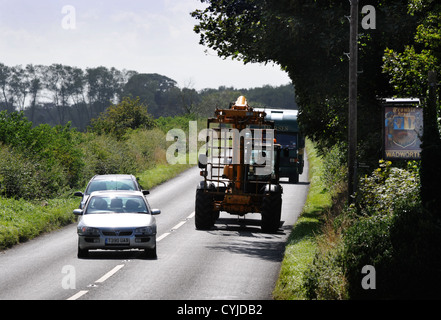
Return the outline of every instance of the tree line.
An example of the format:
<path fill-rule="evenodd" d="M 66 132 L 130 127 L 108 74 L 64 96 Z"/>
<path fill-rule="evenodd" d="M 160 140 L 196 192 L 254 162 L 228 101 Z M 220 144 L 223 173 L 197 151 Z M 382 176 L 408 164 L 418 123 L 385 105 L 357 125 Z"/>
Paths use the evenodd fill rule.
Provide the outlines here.
<path fill-rule="evenodd" d="M 101 66 L 83 69 L 61 64 L 44 65 L 6 66 L 0 62 L 0 110 L 12 111 L 23 111 L 27 118 L 36 125 L 43 123 L 54 125 L 64 125 L 70 121 L 72 125 L 80 130 L 85 130 L 89 124 L 111 105 L 123 101 L 124 97 L 140 98 L 140 102 L 148 106 L 149 113 L 154 117 L 194 114 L 201 116 L 211 116 L 216 106 L 228 106 L 229 102 L 233 101 L 241 94 L 247 95 L 248 100 L 258 106 L 268 106 L 278 108 L 296 109 L 295 94 L 293 86 L 289 84 L 278 87 L 273 87 L 269 85 L 259 88 L 247 89 L 238 89 L 223 86 L 216 89 L 205 89 L 198 91 L 193 88 L 191 83 L 181 89 L 175 80 L 160 74 L 139 73 L 132 70 L 120 70 Z"/>

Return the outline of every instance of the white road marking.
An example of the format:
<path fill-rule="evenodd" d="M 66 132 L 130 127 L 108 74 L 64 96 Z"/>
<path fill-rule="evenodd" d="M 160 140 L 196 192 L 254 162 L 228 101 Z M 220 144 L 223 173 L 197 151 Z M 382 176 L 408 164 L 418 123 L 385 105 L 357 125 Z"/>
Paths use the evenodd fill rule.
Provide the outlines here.
<path fill-rule="evenodd" d="M 180 222 L 175 226 L 170 230 L 173 231 L 174 231 L 178 229 L 183 225 L 187 222 L 186 221 L 182 221 Z"/>
<path fill-rule="evenodd" d="M 123 267 L 125 266 L 123 263 L 122 265 L 118 265 L 95 282 L 96 283 L 103 283 L 105 281 L 117 272 Z"/>
<path fill-rule="evenodd" d="M 68 300 L 76 300 L 83 296 L 84 295 L 88 292 L 87 290 L 84 290 L 80 291 L 74 295 L 67 299 Z"/>
<path fill-rule="evenodd" d="M 159 242 L 169 235 L 171 234 L 169 233 L 165 233 L 163 234 L 156 239 L 156 242 Z"/>
<path fill-rule="evenodd" d="M 191 219 L 195 216 L 195 212 L 192 212 L 186 219 L 180 222 L 172 228 L 171 229 L 170 231 L 175 231 L 184 225 L 187 221 Z"/>

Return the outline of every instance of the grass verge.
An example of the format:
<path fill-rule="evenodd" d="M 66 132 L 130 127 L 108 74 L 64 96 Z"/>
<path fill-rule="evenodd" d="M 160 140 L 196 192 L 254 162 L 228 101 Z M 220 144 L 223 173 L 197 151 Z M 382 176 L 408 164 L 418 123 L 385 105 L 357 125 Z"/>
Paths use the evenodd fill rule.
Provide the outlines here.
<path fill-rule="evenodd" d="M 0 196 L 0 250 L 8 248 L 20 242 L 24 242 L 33 238 L 45 232 L 52 231 L 75 221 L 75 217 L 71 211 L 78 206 L 78 198 L 74 199 L 70 198 L 66 199 L 54 199 L 42 202 L 36 201 L 31 201 L 2 198 Z"/>
<path fill-rule="evenodd" d="M 29 201 L 21 199 L 20 200 L 0 197 L 0 251 L 9 248 L 16 244 L 30 240 L 43 233 L 53 231 L 76 221 L 76 217 L 72 213 L 73 209 L 77 208 L 79 204 L 79 198 L 59 198 L 46 201 Z M 146 189 L 150 189 L 172 178 L 182 172 L 191 167 L 193 165 L 175 165 L 159 164 L 139 175 L 141 185 Z"/>
<path fill-rule="evenodd" d="M 147 191 L 154 187 L 176 176 L 182 172 L 194 166 L 194 165 L 181 164 L 177 165 L 161 164 L 157 164 L 154 168 L 144 171 L 142 174 L 138 175 L 139 182 Z"/>
<path fill-rule="evenodd" d="M 313 144 L 307 139 L 306 146 L 309 164 L 309 173 L 310 187 L 307 199 L 302 213 L 298 220 L 294 226 L 287 243 L 279 277 L 273 292 L 273 298 L 277 300 L 302 300 L 306 299 L 305 291 L 303 287 L 303 283 L 304 273 L 312 262 L 317 249 L 317 244 L 316 237 L 321 231 L 323 224 L 322 213 L 332 206 L 331 195 L 326 188 L 322 180 L 323 172 L 324 168 L 322 159 L 318 156 Z"/>

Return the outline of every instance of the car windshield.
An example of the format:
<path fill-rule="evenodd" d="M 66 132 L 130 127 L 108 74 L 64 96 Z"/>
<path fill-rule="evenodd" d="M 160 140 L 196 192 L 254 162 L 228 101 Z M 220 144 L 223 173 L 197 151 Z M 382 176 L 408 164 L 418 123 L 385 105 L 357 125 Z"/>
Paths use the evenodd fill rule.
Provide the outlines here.
<path fill-rule="evenodd" d="M 284 148 L 288 147 L 292 148 L 296 148 L 297 144 L 297 134 L 295 133 L 278 133 L 276 139 L 277 139 L 277 143 L 281 145 L 283 149 Z"/>
<path fill-rule="evenodd" d="M 88 187 L 86 191 L 86 194 L 90 194 L 95 191 L 114 190 L 137 190 L 134 181 L 129 179 L 125 179 L 127 180 L 108 180 L 110 181 L 102 180 L 96 180 L 91 182 Z"/>
<path fill-rule="evenodd" d="M 148 213 L 148 211 L 145 202 L 141 196 L 93 196 L 90 200 L 86 210 L 85 214 L 114 213 Z"/>

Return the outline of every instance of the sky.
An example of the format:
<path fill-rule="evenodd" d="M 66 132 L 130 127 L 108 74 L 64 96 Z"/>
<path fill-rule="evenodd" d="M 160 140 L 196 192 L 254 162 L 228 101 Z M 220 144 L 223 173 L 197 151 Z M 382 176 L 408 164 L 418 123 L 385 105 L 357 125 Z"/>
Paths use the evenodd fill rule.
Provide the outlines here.
<path fill-rule="evenodd" d="M 49 65 L 59 63 L 84 69 L 101 66 L 132 70 L 142 73 L 158 73 L 177 81 L 179 87 L 190 87 L 198 90 L 223 86 L 239 88 L 251 88 L 265 85 L 278 86 L 291 83 L 288 75 L 275 64 L 243 64 L 242 62 L 218 57 L 215 52 L 199 44 L 199 36 L 192 30 L 197 21 L 190 16 L 190 12 L 205 6 L 198 0 L 10 0 L 0 0 L 0 62 L 8 66 L 35 64 Z"/>

